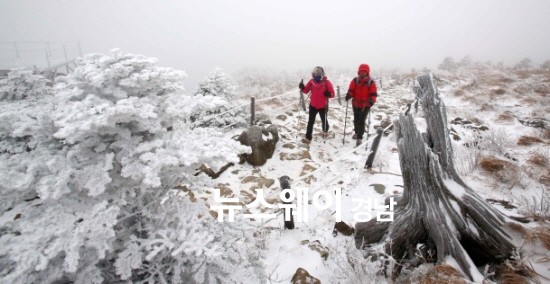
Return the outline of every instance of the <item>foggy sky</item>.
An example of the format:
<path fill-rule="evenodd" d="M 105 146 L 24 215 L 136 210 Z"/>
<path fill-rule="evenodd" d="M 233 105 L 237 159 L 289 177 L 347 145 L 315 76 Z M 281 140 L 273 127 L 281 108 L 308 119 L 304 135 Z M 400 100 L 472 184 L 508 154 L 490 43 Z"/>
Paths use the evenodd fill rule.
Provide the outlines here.
<path fill-rule="evenodd" d="M 372 70 L 395 68 L 436 68 L 446 55 L 458 60 L 469 54 L 475 61 L 503 62 L 511 66 L 527 56 L 537 64 L 550 59 L 550 0 L 476 0 L 435 0 L 319 1 L 203 0 L 187 1 L 149 0 L 64 0 L 0 0 L 0 42 L 38 41 L 80 42 L 83 52 L 106 52 L 115 47 L 124 51 L 159 58 L 159 65 L 186 71 L 189 76 L 186 86 L 190 89 L 217 65 L 229 73 L 246 68 L 267 68 L 292 72 L 303 69 L 311 70 L 316 65 L 338 68 L 356 68 L 361 62 L 370 64 Z"/>

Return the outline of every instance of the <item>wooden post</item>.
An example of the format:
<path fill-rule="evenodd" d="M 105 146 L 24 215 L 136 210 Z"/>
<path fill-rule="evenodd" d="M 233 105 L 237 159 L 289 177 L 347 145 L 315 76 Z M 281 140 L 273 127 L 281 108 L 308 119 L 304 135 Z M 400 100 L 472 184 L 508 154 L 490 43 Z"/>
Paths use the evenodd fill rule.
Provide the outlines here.
<path fill-rule="evenodd" d="M 338 102 L 341 106 L 342 105 L 340 93 L 340 88 L 341 87 L 337 86 L 337 92 Z"/>
<path fill-rule="evenodd" d="M 286 210 L 285 210 L 283 215 L 285 220 L 284 223 L 285 229 L 294 229 L 295 227 L 294 221 L 293 218 L 292 209 L 291 207 L 289 211 L 290 217 L 290 221 L 286 221 Z M 290 189 L 290 179 L 287 175 L 280 177 L 279 180 L 281 188 L 282 191 L 286 189 Z M 286 192 L 285 197 L 286 198 L 290 198 L 290 194 Z M 284 202 L 284 204 L 290 204 L 290 202 Z"/>
<path fill-rule="evenodd" d="M 51 67 L 49 55 L 48 50 L 46 47 L 45 52 L 46 58 L 48 69 L 52 68 Z"/>
<path fill-rule="evenodd" d="M 17 44 L 17 42 L 14 42 L 14 46 L 16 54 L 16 58 L 20 58 L 20 55 L 19 50 Z"/>
<path fill-rule="evenodd" d="M 66 74 L 69 74 L 69 70 L 68 63 L 69 63 L 67 54 L 65 44 L 63 44 L 63 49 L 65 60 Z"/>
<path fill-rule="evenodd" d="M 254 125 L 255 115 L 255 98 L 253 97 L 251 97 L 251 103 L 250 107 L 251 111 L 251 116 L 250 125 L 252 126 Z"/>
<path fill-rule="evenodd" d="M 373 168 L 372 167 L 373 161 L 375 157 L 377 150 L 378 146 L 379 146 L 383 131 L 381 128 L 378 128 L 377 131 L 377 135 L 373 141 L 373 143 L 371 147 L 371 152 L 370 152 L 365 165 L 365 169 Z"/>

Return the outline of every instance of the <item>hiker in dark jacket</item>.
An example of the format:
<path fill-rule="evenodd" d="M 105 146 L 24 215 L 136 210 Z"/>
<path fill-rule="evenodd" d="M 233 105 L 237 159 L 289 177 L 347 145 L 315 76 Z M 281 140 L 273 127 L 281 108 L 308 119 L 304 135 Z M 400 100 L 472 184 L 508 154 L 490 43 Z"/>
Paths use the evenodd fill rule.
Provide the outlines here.
<path fill-rule="evenodd" d="M 307 144 L 311 143 L 314 123 L 316 118 L 317 113 L 319 113 L 322 123 L 323 136 L 326 137 L 328 136 L 329 125 L 327 116 L 328 104 L 329 98 L 334 98 L 335 94 L 332 84 L 325 75 L 323 67 L 316 66 L 312 72 L 312 78 L 304 85 L 303 80 L 299 85 L 300 90 L 305 94 L 310 93 L 309 118 L 305 138 L 301 141 Z"/>
<path fill-rule="evenodd" d="M 370 78 L 370 67 L 366 64 L 361 64 L 358 69 L 358 77 L 355 77 L 350 83 L 346 97 L 346 102 L 353 98 L 352 104 L 354 116 L 354 132 L 353 139 L 356 139 L 356 145 L 360 145 L 365 131 L 365 122 L 370 109 L 376 102 L 378 96 L 376 83 Z"/>

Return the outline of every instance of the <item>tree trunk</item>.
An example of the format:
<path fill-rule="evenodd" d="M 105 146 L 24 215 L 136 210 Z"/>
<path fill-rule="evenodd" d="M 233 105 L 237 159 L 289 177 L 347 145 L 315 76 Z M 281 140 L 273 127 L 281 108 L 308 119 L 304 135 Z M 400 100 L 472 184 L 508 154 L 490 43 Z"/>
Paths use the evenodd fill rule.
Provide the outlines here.
<path fill-rule="evenodd" d="M 486 202 L 461 180 L 454 167 L 453 154 L 450 140 L 444 103 L 441 99 L 430 74 L 418 77 L 421 95 L 420 102 L 424 112 L 427 128 L 423 135 L 417 128 L 412 114 L 402 115 L 395 121 L 400 163 L 404 184 L 404 193 L 394 210 L 394 222 L 383 225 L 373 220 L 356 224 L 355 242 L 358 248 L 363 248 L 366 244 L 384 241 L 386 252 L 399 262 L 412 259 L 419 243 L 435 245 L 437 261 L 454 264 L 472 281 L 482 281 L 483 277 L 476 267 L 491 262 L 500 262 L 509 257 L 515 248 L 510 237 L 504 230 L 504 226 L 509 219 Z"/>

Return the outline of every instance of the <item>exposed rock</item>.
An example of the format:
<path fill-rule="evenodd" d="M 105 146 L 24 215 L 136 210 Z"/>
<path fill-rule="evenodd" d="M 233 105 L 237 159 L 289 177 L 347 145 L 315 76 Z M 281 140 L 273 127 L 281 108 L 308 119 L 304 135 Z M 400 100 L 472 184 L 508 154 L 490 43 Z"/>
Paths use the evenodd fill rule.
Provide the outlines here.
<path fill-rule="evenodd" d="M 547 120 L 542 118 L 534 118 L 522 119 L 518 118 L 518 121 L 522 124 L 529 127 L 544 129 L 549 129 L 550 123 L 550 121 Z"/>
<path fill-rule="evenodd" d="M 318 240 L 316 240 L 310 243 L 309 242 L 308 240 L 305 240 L 300 243 L 303 245 L 309 244 L 308 245 L 308 247 L 313 250 L 318 252 L 324 260 L 328 260 L 327 259 L 329 255 L 329 251 L 327 247 L 321 245 L 320 241 Z"/>
<path fill-rule="evenodd" d="M 280 153 L 280 160 L 297 160 L 310 159 L 312 158 L 310 153 L 306 150 L 302 150 L 302 151 L 294 153 Z"/>
<path fill-rule="evenodd" d="M 230 188 L 228 183 L 224 184 L 219 183 L 215 188 L 218 188 L 220 191 L 220 197 L 234 197 L 234 195 L 232 189 Z"/>
<path fill-rule="evenodd" d="M 285 144 L 282 146 L 284 148 L 293 149 L 297 146 L 294 145 L 296 144 L 289 143 Z"/>
<path fill-rule="evenodd" d="M 333 231 L 333 235 L 336 236 L 338 232 L 346 236 L 350 236 L 354 234 L 354 228 L 342 221 L 338 222 L 336 222 Z"/>
<path fill-rule="evenodd" d="M 310 275 L 306 270 L 302 268 L 298 268 L 295 273 L 292 277 L 291 282 L 293 284 L 321 284 L 320 280 Z"/>
<path fill-rule="evenodd" d="M 302 169 L 301 174 L 300 172 L 300 176 L 303 176 L 312 172 L 316 170 L 317 168 L 311 165 L 307 164 L 305 164 Z"/>
<path fill-rule="evenodd" d="M 274 179 L 269 179 L 264 177 L 260 175 L 261 176 L 249 176 L 245 177 L 242 181 L 242 183 L 251 183 L 255 184 L 250 188 L 250 190 L 259 189 L 264 187 L 268 188 L 272 186 L 274 183 Z"/>
<path fill-rule="evenodd" d="M 268 159 L 272 157 L 275 150 L 276 145 L 279 140 L 279 136 L 277 128 L 274 124 L 267 127 L 252 126 L 246 130 L 239 136 L 238 140 L 241 144 L 246 145 L 251 147 L 252 151 L 250 154 L 243 154 L 242 157 L 249 163 L 254 166 L 260 166 L 266 163 Z"/>
<path fill-rule="evenodd" d="M 197 202 L 197 199 L 195 195 L 187 186 L 188 185 L 177 185 L 173 188 L 179 190 L 180 190 L 189 196 L 189 198 L 191 201 L 192 202 Z"/>
<path fill-rule="evenodd" d="M 486 131 L 490 129 L 487 126 L 481 125 L 480 126 L 479 122 L 475 122 L 457 117 L 450 122 L 450 124 L 458 125 L 462 125 L 465 128 L 480 131 Z M 461 140 L 454 137 L 452 138 L 455 140 Z M 457 135 L 455 130 L 455 134 L 451 133 L 453 136 Z"/>

